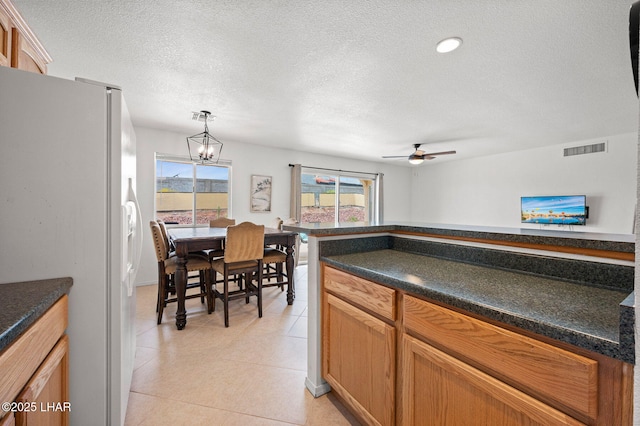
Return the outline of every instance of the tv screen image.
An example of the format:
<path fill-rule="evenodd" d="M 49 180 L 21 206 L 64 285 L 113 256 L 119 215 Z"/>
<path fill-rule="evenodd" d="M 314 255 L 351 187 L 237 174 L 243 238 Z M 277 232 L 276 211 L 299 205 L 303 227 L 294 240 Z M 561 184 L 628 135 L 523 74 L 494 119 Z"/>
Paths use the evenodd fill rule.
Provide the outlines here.
<path fill-rule="evenodd" d="M 521 197 L 521 223 L 547 224 L 570 225 L 585 225 L 587 215 L 586 196 L 581 195 L 577 196 L 549 196 Z"/>

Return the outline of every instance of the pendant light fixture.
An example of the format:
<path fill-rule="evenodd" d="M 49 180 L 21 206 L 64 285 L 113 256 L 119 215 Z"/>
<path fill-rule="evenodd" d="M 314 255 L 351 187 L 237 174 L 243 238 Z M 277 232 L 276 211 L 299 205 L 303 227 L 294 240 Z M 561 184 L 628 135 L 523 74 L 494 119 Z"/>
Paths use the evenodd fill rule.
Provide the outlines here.
<path fill-rule="evenodd" d="M 194 120 L 204 121 L 204 132 L 192 136 L 186 137 L 191 161 L 196 161 L 199 159 L 202 163 L 209 162 L 218 162 L 223 145 L 219 140 L 209 133 L 208 124 L 209 119 L 213 120 L 215 117 L 208 111 L 203 110 L 198 113 L 194 113 Z"/>

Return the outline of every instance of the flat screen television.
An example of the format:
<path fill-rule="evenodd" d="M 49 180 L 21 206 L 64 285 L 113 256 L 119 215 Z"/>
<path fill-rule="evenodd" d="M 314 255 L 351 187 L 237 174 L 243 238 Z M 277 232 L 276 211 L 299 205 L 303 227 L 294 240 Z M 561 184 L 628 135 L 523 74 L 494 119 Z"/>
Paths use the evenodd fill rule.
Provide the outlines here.
<path fill-rule="evenodd" d="M 547 224 L 570 225 L 585 225 L 586 219 L 588 215 L 588 208 L 586 205 L 586 195 L 569 196 L 539 196 L 521 197 L 521 223 Z"/>

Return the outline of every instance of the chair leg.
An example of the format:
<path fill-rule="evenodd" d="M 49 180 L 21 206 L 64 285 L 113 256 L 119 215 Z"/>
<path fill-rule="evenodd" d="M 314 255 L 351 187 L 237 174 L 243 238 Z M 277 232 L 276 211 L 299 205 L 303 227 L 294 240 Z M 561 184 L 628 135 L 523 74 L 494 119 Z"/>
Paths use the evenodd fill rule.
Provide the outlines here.
<path fill-rule="evenodd" d="M 215 299 L 216 299 L 213 287 L 215 284 L 217 277 L 217 273 L 215 270 L 211 269 L 210 271 L 209 269 L 210 279 L 207 284 L 209 303 L 208 309 L 209 307 L 208 313 L 210 314 L 215 311 Z"/>
<path fill-rule="evenodd" d="M 229 304 L 228 306 L 229 301 L 228 299 L 229 295 L 228 284 L 229 286 L 228 280 L 228 276 L 229 275 L 225 274 L 224 281 L 224 296 L 223 300 L 224 308 L 224 315 L 225 327 L 229 327 Z"/>
<path fill-rule="evenodd" d="M 245 300 L 246 304 L 249 304 L 250 294 L 249 296 L 250 288 L 250 284 L 252 281 L 252 277 L 250 273 L 246 273 L 244 274 L 245 280 Z"/>
<path fill-rule="evenodd" d="M 158 314 L 157 321 L 158 326 L 162 321 L 163 311 L 165 304 L 166 295 L 167 291 L 166 287 L 167 283 L 167 278 L 164 274 L 159 278 L 158 297 L 158 303 L 157 310 Z"/>
<path fill-rule="evenodd" d="M 205 271 L 201 270 L 200 272 L 199 270 L 200 290 L 202 295 L 201 298 L 201 303 L 205 304 L 206 286 L 206 276 Z"/>
<path fill-rule="evenodd" d="M 157 297 L 156 310 L 156 314 L 159 310 L 160 302 L 161 301 L 160 290 L 161 283 L 159 277 L 157 287 L 158 285 L 157 292 Z"/>
<path fill-rule="evenodd" d="M 258 296 L 257 294 L 258 302 L 258 306 L 259 318 L 262 318 L 262 283 L 263 279 L 262 268 L 259 268 L 258 273 Z"/>
<path fill-rule="evenodd" d="M 284 292 L 284 280 L 283 265 L 282 263 L 278 263 L 276 266 L 277 276 L 277 281 L 280 283 L 279 286 L 282 292 L 283 290 Z"/>

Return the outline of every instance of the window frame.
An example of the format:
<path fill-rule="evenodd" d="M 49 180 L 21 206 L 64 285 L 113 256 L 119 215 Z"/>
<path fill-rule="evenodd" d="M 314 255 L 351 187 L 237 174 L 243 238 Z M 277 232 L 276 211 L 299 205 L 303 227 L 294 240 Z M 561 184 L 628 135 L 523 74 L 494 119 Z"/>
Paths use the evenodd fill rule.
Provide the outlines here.
<path fill-rule="evenodd" d="M 300 176 L 305 174 L 312 175 L 321 175 L 335 177 L 335 199 L 334 203 L 335 207 L 334 222 L 336 226 L 339 225 L 340 214 L 340 181 L 342 177 L 366 179 L 372 181 L 373 185 L 370 201 L 373 205 L 368 206 L 370 213 L 370 223 L 380 223 L 382 220 L 382 173 L 348 171 L 323 168 L 317 168 L 306 166 L 300 166 Z M 300 187 L 296 196 L 299 204 L 301 202 L 302 192 Z M 302 222 L 302 217 L 295 217 L 301 224 Z"/>
<path fill-rule="evenodd" d="M 197 166 L 212 167 L 219 167 L 228 169 L 227 198 L 227 217 L 232 217 L 232 161 L 219 159 L 217 163 L 203 163 L 199 161 L 193 161 L 187 156 L 180 156 L 160 153 L 156 152 L 154 155 L 154 218 L 158 217 L 157 203 L 158 183 L 158 161 L 186 164 L 192 166 L 192 199 L 191 206 L 192 218 L 192 223 L 188 224 L 171 224 L 172 227 L 205 227 L 209 224 L 197 224 L 197 194 L 196 190 L 197 186 Z"/>

